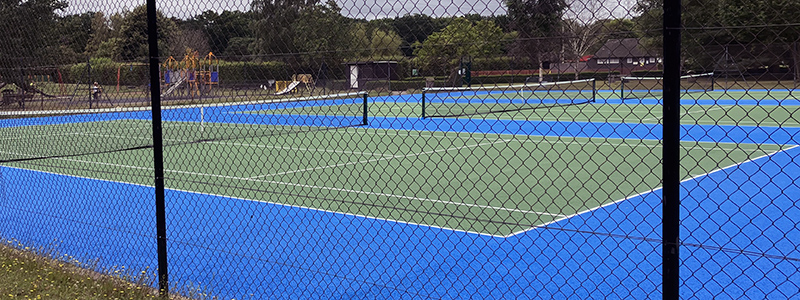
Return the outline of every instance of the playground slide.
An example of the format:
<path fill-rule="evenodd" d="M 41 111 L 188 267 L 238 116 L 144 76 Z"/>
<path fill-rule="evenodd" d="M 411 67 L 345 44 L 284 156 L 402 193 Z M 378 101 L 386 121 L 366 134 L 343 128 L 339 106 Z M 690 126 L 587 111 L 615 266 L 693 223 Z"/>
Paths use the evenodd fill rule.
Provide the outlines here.
<path fill-rule="evenodd" d="M 170 94 L 176 89 L 185 81 L 186 77 L 180 77 L 179 80 L 163 93 L 161 94 L 161 98 Z"/>
<path fill-rule="evenodd" d="M 301 82 L 299 81 L 293 81 L 284 89 L 274 94 L 277 95 L 283 95 L 288 93 L 298 86 Z"/>

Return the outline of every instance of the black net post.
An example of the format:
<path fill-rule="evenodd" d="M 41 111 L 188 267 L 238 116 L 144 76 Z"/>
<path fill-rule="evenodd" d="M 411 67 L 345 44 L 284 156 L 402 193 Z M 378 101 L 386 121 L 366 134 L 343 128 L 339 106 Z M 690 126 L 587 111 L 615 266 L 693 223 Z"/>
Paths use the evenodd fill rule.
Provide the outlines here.
<path fill-rule="evenodd" d="M 426 118 L 425 112 L 426 100 L 425 93 L 425 89 L 423 88 L 421 95 L 421 118 L 424 119 Z"/>
<path fill-rule="evenodd" d="M 680 103 L 681 89 L 680 85 L 681 9 L 681 0 L 664 0 L 663 38 L 664 66 L 663 91 L 663 176 L 662 230 L 663 240 L 662 245 L 663 277 L 662 288 L 663 292 L 662 299 L 679 299 L 680 276 L 679 272 L 680 264 L 679 248 L 680 238 L 680 183 L 681 179 L 680 170 Z"/>
<path fill-rule="evenodd" d="M 368 125 L 368 93 L 365 93 L 362 95 L 363 99 L 363 125 Z"/>

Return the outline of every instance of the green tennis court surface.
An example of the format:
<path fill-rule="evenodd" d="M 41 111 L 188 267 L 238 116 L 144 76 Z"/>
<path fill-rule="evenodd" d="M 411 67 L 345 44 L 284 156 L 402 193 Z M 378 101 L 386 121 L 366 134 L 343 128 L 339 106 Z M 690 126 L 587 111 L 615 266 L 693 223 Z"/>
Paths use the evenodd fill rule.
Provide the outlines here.
<path fill-rule="evenodd" d="M 661 147 L 657 141 L 622 139 L 518 136 L 491 134 L 385 130 L 351 127 L 333 130 L 294 132 L 287 134 L 250 137 L 243 134 L 241 139 L 178 144 L 164 148 L 167 188 L 269 202 L 500 236 L 507 235 L 557 220 L 659 187 Z M 10 166 L 76 176 L 147 185 L 152 183 L 152 150 L 138 150 L 10 163 Z M 33 126 L 27 130 L 57 133 L 50 136 L 40 135 L 36 143 L 43 146 L 63 142 L 64 137 L 87 136 L 95 139 L 73 139 L 71 145 L 80 148 L 91 148 L 101 136 L 105 142 L 145 139 L 151 124 L 145 120 L 118 120 L 92 123 Z M 700 175 L 783 149 L 789 146 L 685 142 L 683 178 Z M 165 122 L 165 140 L 191 138 L 194 130 L 214 130 L 183 122 Z M 20 151 L 21 137 L 8 138 L 1 151 L 5 155 L 23 155 L 9 150 Z M 284 129 L 263 125 L 246 125 L 246 132 L 276 132 Z M 87 132 L 76 131 L 80 125 L 98 130 Z M 1 130 L 19 133 L 19 128 L 6 128 Z"/>

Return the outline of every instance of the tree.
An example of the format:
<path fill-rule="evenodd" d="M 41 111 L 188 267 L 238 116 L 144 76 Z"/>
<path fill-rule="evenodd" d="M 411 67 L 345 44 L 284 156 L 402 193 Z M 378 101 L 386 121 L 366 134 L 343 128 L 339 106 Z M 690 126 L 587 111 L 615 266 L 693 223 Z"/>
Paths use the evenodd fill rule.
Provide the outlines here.
<path fill-rule="evenodd" d="M 219 56 L 230 55 L 241 55 L 241 53 L 229 53 L 226 52 L 231 44 L 231 39 L 238 38 L 238 42 L 253 37 L 251 29 L 252 24 L 252 14 L 248 12 L 232 11 L 224 11 L 220 14 L 214 11 L 209 10 L 188 20 L 187 23 L 192 25 L 191 28 L 203 30 L 208 40 L 211 51 Z M 241 44 L 230 49 L 236 49 L 241 52 Z"/>
<path fill-rule="evenodd" d="M 143 61 L 147 59 L 149 51 L 148 49 L 147 26 L 147 13 L 145 4 L 137 7 L 132 11 L 124 14 L 124 17 L 120 26 L 119 44 L 118 45 L 120 53 L 115 56 L 122 60 L 134 60 Z M 156 16 L 156 20 L 158 29 L 158 40 L 159 56 L 166 56 L 170 55 L 168 46 L 170 37 L 177 32 L 177 27 L 173 21 L 167 18 L 159 11 Z"/>
<path fill-rule="evenodd" d="M 792 50 L 790 49 L 800 38 L 800 30 L 788 16 L 800 15 L 800 1 L 744 0 L 685 0 L 683 4 L 683 26 L 688 29 L 682 32 L 682 48 L 685 67 L 706 71 L 715 69 L 720 59 L 728 54 L 728 48 L 739 48 L 742 53 L 733 63 L 742 68 L 769 67 L 782 63 Z M 637 27 L 643 38 L 643 44 L 652 49 L 661 49 L 661 26 L 663 18 L 663 0 L 638 0 L 634 10 L 640 14 L 635 20 Z"/>
<path fill-rule="evenodd" d="M 169 44 L 170 53 L 180 53 L 185 51 L 190 48 L 195 50 L 199 53 L 206 54 L 210 52 L 211 50 L 208 39 L 205 33 L 200 29 L 185 28 L 180 30 L 176 34 L 172 34 Z"/>
<path fill-rule="evenodd" d="M 378 59 L 382 58 L 391 59 L 401 55 L 400 48 L 404 41 L 389 27 L 388 31 L 378 27 L 373 27 L 373 22 L 368 23 L 356 23 L 352 25 L 350 34 L 351 44 L 350 48 L 354 50 L 353 59 L 367 58 L 365 59 Z"/>
<path fill-rule="evenodd" d="M 317 6 L 320 2 L 319 0 L 254 0 L 251 5 L 255 20 L 252 24 L 252 29 L 255 38 L 254 47 L 261 54 L 292 54 L 297 53 L 298 48 L 294 43 L 296 33 L 296 22 L 305 22 L 301 17 L 304 12 Z"/>
<path fill-rule="evenodd" d="M 392 22 L 394 31 L 402 38 L 403 42 L 401 46 L 401 51 L 407 56 L 413 55 L 413 49 L 412 45 L 416 43 L 421 43 L 426 40 L 429 35 L 444 28 L 447 25 L 437 21 L 433 18 L 427 15 L 415 14 L 413 15 L 406 15 L 397 18 Z"/>
<path fill-rule="evenodd" d="M 565 49 L 564 53 L 568 58 L 575 59 L 595 53 L 600 48 L 610 39 L 614 39 L 633 38 L 637 37 L 634 28 L 634 24 L 632 20 L 628 19 L 604 19 L 589 23 L 573 19 L 568 19 L 563 21 L 564 37 L 564 44 Z"/>
<path fill-rule="evenodd" d="M 511 20 L 511 28 L 519 33 L 519 37 L 515 42 L 513 53 L 517 56 L 527 57 L 533 62 L 538 63 L 540 80 L 543 74 L 543 65 L 545 61 L 554 59 L 558 56 L 561 45 L 562 19 L 565 10 L 568 6 L 565 0 L 507 0 L 508 15 Z"/>
<path fill-rule="evenodd" d="M 1 85 L 12 83 L 25 90 L 31 90 L 26 74 L 31 67 L 51 65 L 59 61 L 60 57 L 57 21 L 58 19 L 57 11 L 63 11 L 67 6 L 66 1 L 54 0 L 0 0 L 0 42 L 0 79 Z"/>
<path fill-rule="evenodd" d="M 295 34 L 292 40 L 298 55 L 298 62 L 303 66 L 316 68 L 318 64 L 325 63 L 329 65 L 337 65 L 342 62 L 343 58 L 348 56 L 347 52 L 353 52 L 349 49 L 350 41 L 350 21 L 340 14 L 340 9 L 334 0 L 330 0 L 324 5 L 317 5 L 303 10 L 299 17 L 295 22 L 292 30 Z"/>
<path fill-rule="evenodd" d="M 71 58 L 63 62 L 73 63 L 78 61 L 77 56 L 85 53 L 94 29 L 92 25 L 94 18 L 97 13 L 91 12 L 81 14 L 69 15 L 60 18 L 58 25 L 59 42 L 62 49 L 62 56 Z"/>
<path fill-rule="evenodd" d="M 414 52 L 423 68 L 436 75 L 438 70 L 454 70 L 461 58 L 469 56 L 479 58 L 489 57 L 499 54 L 501 49 L 501 41 L 504 35 L 501 29 L 491 21 L 485 20 L 474 23 L 463 18 L 455 18 L 452 23 L 443 29 L 430 35 Z"/>
<path fill-rule="evenodd" d="M 98 51 L 103 43 L 104 43 L 115 37 L 114 33 L 110 25 L 110 20 L 108 20 L 102 12 L 98 12 L 93 15 L 91 22 L 91 33 L 85 47 L 85 52 L 91 56 L 96 56 Z M 116 58 L 112 56 L 117 52 L 115 52 L 105 54 L 110 56 L 105 56 L 103 57 Z"/>
<path fill-rule="evenodd" d="M 564 20 L 563 26 L 564 32 L 564 43 L 562 44 L 565 48 L 562 52 L 567 59 L 576 60 L 585 55 L 587 55 L 592 47 L 597 44 L 600 38 L 599 33 L 602 28 L 596 23 L 590 24 L 586 24 L 578 20 L 572 19 Z"/>
<path fill-rule="evenodd" d="M 241 57 L 249 55 L 254 53 L 252 46 L 255 40 L 254 38 L 236 37 L 232 37 L 228 42 L 228 46 L 224 52 L 231 60 L 231 56 L 236 57 Z"/>

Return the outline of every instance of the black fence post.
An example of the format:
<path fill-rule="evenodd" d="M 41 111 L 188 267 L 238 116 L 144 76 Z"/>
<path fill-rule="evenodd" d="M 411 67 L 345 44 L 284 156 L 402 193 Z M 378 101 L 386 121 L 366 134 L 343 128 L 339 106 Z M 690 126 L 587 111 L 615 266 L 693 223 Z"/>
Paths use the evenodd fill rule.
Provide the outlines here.
<path fill-rule="evenodd" d="M 163 142 L 162 137 L 160 83 L 158 49 L 158 45 L 156 5 L 155 0 L 147 0 L 146 4 L 147 8 L 149 58 L 150 84 L 152 119 L 155 184 L 155 194 L 157 239 L 158 273 L 159 292 L 162 297 L 167 298 L 169 293 L 167 261 L 166 220 L 165 203 L 164 177 L 163 160 Z"/>
<path fill-rule="evenodd" d="M 680 279 L 679 275 L 680 261 L 679 251 L 680 235 L 680 93 L 681 25 L 681 0 L 664 0 L 663 38 L 664 68 L 663 91 L 663 199 L 662 207 L 663 263 L 663 280 L 662 285 L 663 299 L 679 299 L 679 293 Z"/>

